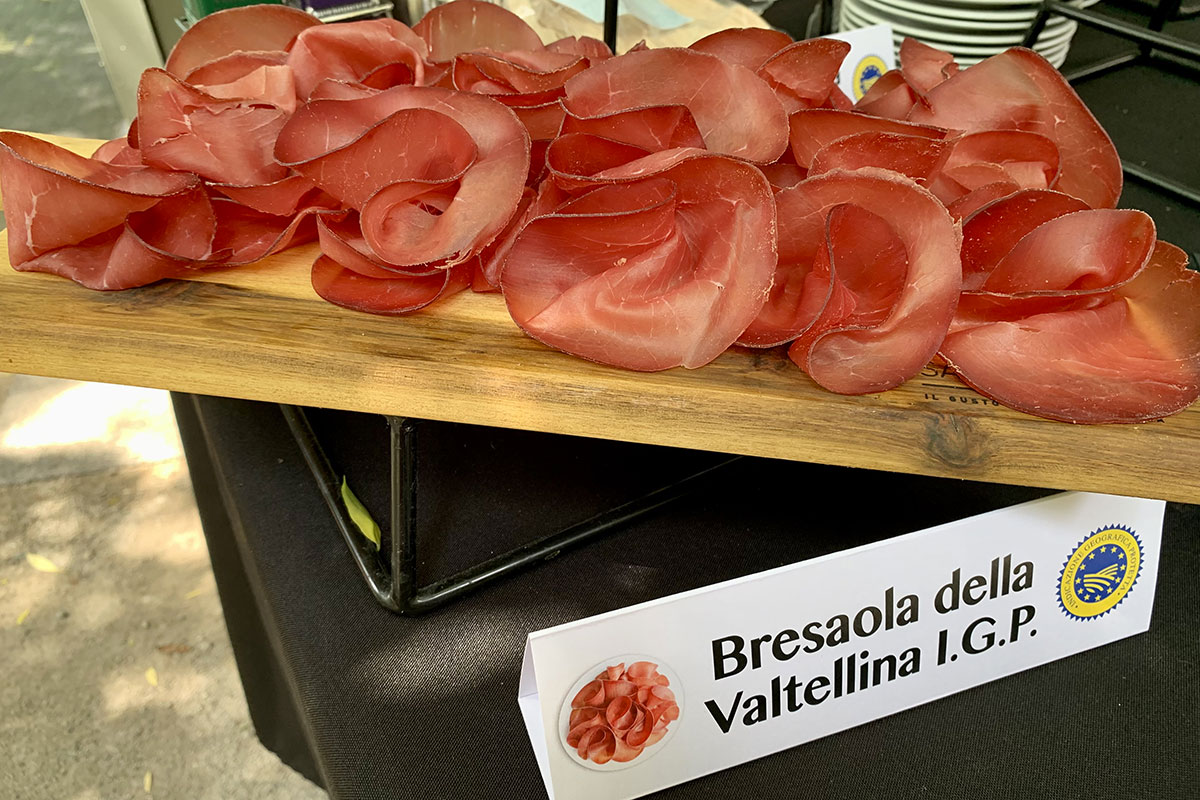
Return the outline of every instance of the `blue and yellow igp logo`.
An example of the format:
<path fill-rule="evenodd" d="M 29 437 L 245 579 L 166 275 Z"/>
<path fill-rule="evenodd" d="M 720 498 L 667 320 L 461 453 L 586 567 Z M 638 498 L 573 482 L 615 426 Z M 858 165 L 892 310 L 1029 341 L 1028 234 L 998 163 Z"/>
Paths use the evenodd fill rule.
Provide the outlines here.
<path fill-rule="evenodd" d="M 1059 604 L 1068 617 L 1079 620 L 1092 620 L 1112 611 L 1131 591 L 1140 573 L 1142 558 L 1142 545 L 1134 531 L 1123 526 L 1116 525 L 1099 529 L 1088 536 L 1075 548 L 1063 566 L 1058 587 Z"/>
<path fill-rule="evenodd" d="M 853 92 L 856 100 L 860 100 L 874 82 L 886 72 L 887 68 L 885 63 L 879 56 L 869 55 L 860 60 L 854 71 L 853 84 Z"/>

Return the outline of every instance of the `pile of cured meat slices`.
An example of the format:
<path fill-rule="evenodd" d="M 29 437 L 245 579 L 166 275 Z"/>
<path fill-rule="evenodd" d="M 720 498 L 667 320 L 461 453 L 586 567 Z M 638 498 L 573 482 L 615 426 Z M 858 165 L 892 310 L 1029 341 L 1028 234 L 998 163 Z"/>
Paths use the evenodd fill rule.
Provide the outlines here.
<path fill-rule="evenodd" d="M 722 31 L 683 49 L 636 48 L 618 57 L 593 38 L 570 38 L 546 44 L 519 18 L 494 4 L 459 0 L 434 9 L 412 29 L 391 19 L 327 25 L 285 6 L 258 6 L 222 12 L 199 21 L 181 40 L 162 69 L 147 70 L 139 84 L 139 114 L 128 135 L 83 158 L 19 133 L 0 133 L 0 174 L 15 268 L 59 274 L 93 289 L 124 289 L 206 268 L 248 263 L 302 240 L 320 240 L 311 283 L 324 299 L 347 308 L 382 314 L 409 313 L 465 288 L 500 291 L 515 322 L 534 339 L 586 359 L 638 371 L 703 366 L 731 346 L 788 347 L 789 357 L 817 383 L 837 393 L 885 391 L 909 379 L 938 354 L 972 387 L 1012 408 L 1070 422 L 1135 422 L 1179 412 L 1200 396 L 1200 281 L 1180 249 L 1157 240 L 1153 221 L 1141 211 L 1115 209 L 1123 177 L 1115 147 L 1061 75 L 1033 51 L 1012 49 L 961 72 L 949 55 L 909 40 L 900 51 L 901 68 L 885 74 L 856 105 L 834 85 L 848 45 L 827 39 L 794 42 L 782 32 L 748 29 Z"/>

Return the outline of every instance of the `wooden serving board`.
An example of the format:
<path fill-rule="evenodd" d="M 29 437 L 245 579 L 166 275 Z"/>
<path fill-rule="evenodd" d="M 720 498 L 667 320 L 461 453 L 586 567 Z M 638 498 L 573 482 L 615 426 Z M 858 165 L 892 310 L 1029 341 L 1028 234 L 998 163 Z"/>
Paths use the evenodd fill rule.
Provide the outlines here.
<path fill-rule="evenodd" d="M 0 370 L 152 387 L 193 393 L 426 418 L 936 476 L 1200 502 L 1200 404 L 1167 420 L 1137 425 L 1079 426 L 1043 420 L 995 405 L 932 365 L 901 388 L 882 394 L 847 398 L 820 389 L 787 359 L 783 348 L 760 351 L 733 349 L 702 369 L 643 374 L 593 364 L 547 348 L 524 335 L 508 317 L 502 297 L 465 292 L 404 319 L 381 317 L 342 309 L 320 300 L 309 284 L 309 269 L 317 250 L 312 246 L 298 247 L 248 267 L 202 273 L 194 280 L 176 280 L 124 292 L 93 292 L 58 277 L 0 269 Z M 90 152 L 98 142 L 64 140 L 78 152 Z M 0 240 L 0 263 L 7 263 L 7 242 Z"/>

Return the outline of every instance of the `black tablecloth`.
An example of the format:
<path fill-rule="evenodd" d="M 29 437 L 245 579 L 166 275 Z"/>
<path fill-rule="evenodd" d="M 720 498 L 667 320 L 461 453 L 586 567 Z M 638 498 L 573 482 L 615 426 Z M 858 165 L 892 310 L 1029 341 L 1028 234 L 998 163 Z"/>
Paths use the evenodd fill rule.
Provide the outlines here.
<path fill-rule="evenodd" d="M 256 728 L 267 745 L 338 798 L 468 798 L 545 796 L 515 700 L 524 637 L 533 630 L 1039 496 L 1037 490 L 751 459 L 731 468 L 713 488 L 641 522 L 421 618 L 399 618 L 373 603 L 275 406 L 223 399 L 177 396 L 176 405 L 226 614 Z M 662 798 L 908 798 L 1077 797 L 1101 788 L 1107 797 L 1200 797 L 1200 637 L 1195 575 L 1200 574 L 1200 508 L 1171 504 L 1168 509 L 1158 596 L 1151 632 L 1064 660 L 661 793 Z M 423 570 L 429 578 L 457 562 L 563 521 L 711 460 L 710 455 L 430 423 L 420 439 Z M 369 475 L 384 476 L 365 446 L 330 441 L 333 460 L 354 470 L 367 498 L 378 495 Z M 382 442 L 386 431 L 379 417 L 334 418 L 317 423 L 326 432 L 375 428 Z"/>

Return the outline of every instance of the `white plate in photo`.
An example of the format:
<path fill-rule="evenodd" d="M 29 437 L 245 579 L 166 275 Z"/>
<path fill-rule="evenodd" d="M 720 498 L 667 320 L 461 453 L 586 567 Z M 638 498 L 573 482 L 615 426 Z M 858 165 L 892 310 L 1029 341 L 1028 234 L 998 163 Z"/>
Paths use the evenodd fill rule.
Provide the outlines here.
<path fill-rule="evenodd" d="M 557 737 L 561 746 L 575 763 L 592 770 L 605 772 L 622 770 L 644 763 L 666 747 L 684 720 L 683 711 L 683 696 L 678 675 L 657 657 L 643 654 L 616 655 L 596 665 L 584 673 L 571 687 L 562 702 L 557 729 Z M 619 763 L 615 761 L 599 764 L 580 757 L 577 751 L 566 743 L 571 711 L 571 702 L 581 689 L 610 667 L 623 663 L 626 667 L 637 661 L 647 661 L 657 665 L 658 672 L 669 679 L 668 687 L 674 693 L 681 715 L 669 724 L 665 736 L 653 745 L 646 747 L 639 756 L 628 762 Z"/>

